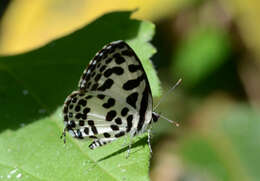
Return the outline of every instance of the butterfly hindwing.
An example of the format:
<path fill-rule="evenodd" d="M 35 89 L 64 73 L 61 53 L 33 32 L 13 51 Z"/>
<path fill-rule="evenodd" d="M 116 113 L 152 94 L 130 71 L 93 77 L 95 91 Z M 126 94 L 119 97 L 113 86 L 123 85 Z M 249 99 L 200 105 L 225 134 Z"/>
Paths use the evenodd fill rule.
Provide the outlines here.
<path fill-rule="evenodd" d="M 132 49 L 123 41 L 116 41 L 105 46 L 102 50 L 98 52 L 84 72 L 79 82 L 79 90 L 74 92 L 66 99 L 63 112 L 64 114 L 64 121 L 67 129 L 74 137 L 81 138 L 90 137 L 96 139 L 90 146 L 90 148 L 101 146 L 118 138 L 127 134 L 133 136 L 146 130 L 152 118 L 152 98 L 149 83 L 147 77 L 140 61 Z"/>
<path fill-rule="evenodd" d="M 69 121 L 69 125 L 74 129 L 76 133 L 75 137 L 81 138 L 86 137 L 99 138 L 106 137 L 104 138 L 114 137 L 118 137 L 122 136 L 122 132 L 127 133 L 131 130 L 132 126 L 132 120 L 137 116 L 135 110 L 130 106 L 122 103 L 116 99 L 109 96 L 103 94 L 89 93 L 83 93 L 80 91 L 74 91 L 67 99 L 65 102 L 66 105 L 64 109 L 66 113 L 64 118 Z"/>

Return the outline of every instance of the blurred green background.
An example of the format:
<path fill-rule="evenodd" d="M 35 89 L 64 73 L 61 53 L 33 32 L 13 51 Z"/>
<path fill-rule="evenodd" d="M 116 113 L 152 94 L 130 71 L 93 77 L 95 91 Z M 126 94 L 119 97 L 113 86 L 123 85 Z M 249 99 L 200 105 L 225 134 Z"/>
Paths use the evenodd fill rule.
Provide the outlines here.
<path fill-rule="evenodd" d="M 260 180 L 260 115 L 259 111 L 260 101 L 260 26 L 258 22 L 260 18 L 260 2 L 256 0 L 247 1 L 239 0 L 176 0 L 118 1 L 114 3 L 104 0 L 97 2 L 93 0 L 86 0 L 79 2 L 58 0 L 60 1 L 43 0 L 33 1 L 25 0 L 1 1 L 0 26 L 0 55 L 12 55 L 30 50 L 43 45 L 54 39 L 63 36 L 88 23 L 107 12 L 138 9 L 133 13 L 132 18 L 152 21 L 156 26 L 156 33 L 151 43 L 156 47 L 157 52 L 152 59 L 159 76 L 163 90 L 162 95 L 181 77 L 184 81 L 160 105 L 158 109 L 163 115 L 180 123 L 180 127 L 176 128 L 163 119 L 153 126 L 153 155 L 151 159 L 150 174 L 151 181 L 199 181 L 203 180 L 210 181 L 231 181 Z M 155 104 L 160 99 L 156 97 Z"/>

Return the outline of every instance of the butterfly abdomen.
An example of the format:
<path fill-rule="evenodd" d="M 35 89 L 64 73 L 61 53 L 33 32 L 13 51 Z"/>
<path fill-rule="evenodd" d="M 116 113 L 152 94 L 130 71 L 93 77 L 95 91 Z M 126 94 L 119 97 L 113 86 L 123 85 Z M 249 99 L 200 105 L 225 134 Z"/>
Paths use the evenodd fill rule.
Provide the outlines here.
<path fill-rule="evenodd" d="M 94 149 L 101 146 L 106 145 L 106 144 L 111 142 L 113 140 L 105 140 L 99 139 L 101 140 L 96 140 L 92 142 L 89 146 L 90 149 Z"/>

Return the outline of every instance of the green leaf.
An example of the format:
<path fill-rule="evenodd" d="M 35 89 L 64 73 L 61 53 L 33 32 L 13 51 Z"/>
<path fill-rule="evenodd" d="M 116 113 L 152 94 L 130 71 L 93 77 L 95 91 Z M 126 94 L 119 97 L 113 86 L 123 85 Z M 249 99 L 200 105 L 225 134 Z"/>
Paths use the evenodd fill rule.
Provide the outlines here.
<path fill-rule="evenodd" d="M 220 120 L 218 126 L 214 126 L 214 130 L 211 129 L 206 132 L 193 132 L 187 137 L 181 141 L 181 146 L 180 153 L 185 161 L 202 175 L 206 173 L 214 177 L 214 180 L 221 180 L 225 181 L 234 180 L 239 181 L 250 180 L 254 181 L 259 180 L 260 175 L 259 171 L 260 165 L 260 159 L 259 155 L 260 147 L 259 140 L 260 134 L 260 115 L 246 105 L 241 105 L 236 107 L 226 116 Z"/>
<path fill-rule="evenodd" d="M 130 157 L 126 159 L 126 152 L 128 148 L 127 142 L 124 144 L 125 139 L 123 138 L 117 141 L 95 150 L 90 150 L 87 146 L 91 143 L 88 141 L 79 141 L 67 135 L 67 144 L 64 144 L 60 137 L 63 127 L 62 118 L 60 108 L 56 113 L 50 117 L 43 119 L 22 128 L 16 131 L 11 131 L 7 130 L 0 135 L 0 151 L 1 155 L 0 164 L 0 175 L 5 179 L 11 177 L 14 181 L 19 173 L 21 173 L 23 179 L 36 181 L 37 180 L 107 180 L 111 181 L 132 180 L 149 180 L 148 176 L 149 160 L 149 150 L 146 142 L 148 137 L 136 138 L 131 150 Z M 17 171 L 12 174 L 15 170 Z"/>
<path fill-rule="evenodd" d="M 159 80 L 154 69 L 149 59 L 156 50 L 148 42 L 152 37 L 154 33 L 154 25 L 148 22 L 133 20 L 129 19 L 131 12 L 121 12 L 119 13 L 112 13 L 105 15 L 94 22 L 71 34 L 56 40 L 48 44 L 43 47 L 27 53 L 13 56 L 0 57 L 0 98 L 1 102 L 0 107 L 1 118 L 0 151 L 0 179 L 16 180 L 18 178 L 22 180 L 123 180 L 149 180 L 148 174 L 150 153 L 147 144 L 147 136 L 145 135 L 135 138 L 133 141 L 130 157 L 126 160 L 126 152 L 128 148 L 128 142 L 123 145 L 125 138 L 121 139 L 96 150 L 90 150 L 88 147 L 91 141 L 79 141 L 68 136 L 66 146 L 59 138 L 64 127 L 60 109 L 53 113 L 58 106 L 62 105 L 66 96 L 77 88 L 77 84 L 81 74 L 90 60 L 95 54 L 99 50 L 106 44 L 112 41 L 121 39 L 127 41 L 130 45 L 137 53 L 143 64 L 147 73 L 154 96 L 159 96 Z"/>

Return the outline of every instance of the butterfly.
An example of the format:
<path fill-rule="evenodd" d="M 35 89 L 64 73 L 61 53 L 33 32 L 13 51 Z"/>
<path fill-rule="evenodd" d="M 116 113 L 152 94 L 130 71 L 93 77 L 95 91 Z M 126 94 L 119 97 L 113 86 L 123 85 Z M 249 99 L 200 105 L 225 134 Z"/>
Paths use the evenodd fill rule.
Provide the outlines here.
<path fill-rule="evenodd" d="M 105 46 L 98 52 L 90 62 L 88 66 L 84 71 L 78 85 L 79 89 L 73 92 L 66 98 L 63 109 L 63 116 L 65 127 L 63 133 L 64 138 L 67 130 L 72 137 L 80 139 L 89 138 L 94 140 L 89 146 L 90 149 L 95 149 L 126 135 L 133 137 L 148 130 L 148 136 L 150 139 L 150 125 L 158 120 L 160 115 L 153 111 L 153 103 L 151 89 L 145 72 L 141 62 L 131 47 L 125 41 L 120 40 L 112 42 Z"/>

